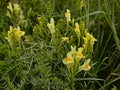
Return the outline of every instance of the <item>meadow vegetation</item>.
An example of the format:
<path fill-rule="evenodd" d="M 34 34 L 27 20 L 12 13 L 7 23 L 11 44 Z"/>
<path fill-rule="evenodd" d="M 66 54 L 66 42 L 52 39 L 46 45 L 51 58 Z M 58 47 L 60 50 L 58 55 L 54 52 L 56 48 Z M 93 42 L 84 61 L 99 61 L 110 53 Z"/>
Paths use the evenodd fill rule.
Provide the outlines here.
<path fill-rule="evenodd" d="M 119 90 L 120 88 L 120 17 L 120 0 L 0 0 L 0 90 Z"/>

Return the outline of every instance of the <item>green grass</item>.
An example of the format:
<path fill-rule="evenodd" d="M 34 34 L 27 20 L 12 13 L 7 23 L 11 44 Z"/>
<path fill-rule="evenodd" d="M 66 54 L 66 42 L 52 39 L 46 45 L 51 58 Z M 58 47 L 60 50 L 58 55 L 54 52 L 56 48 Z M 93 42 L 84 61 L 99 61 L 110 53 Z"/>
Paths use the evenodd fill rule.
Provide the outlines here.
<path fill-rule="evenodd" d="M 0 3 L 0 90 L 112 90 L 113 86 L 114 87 L 118 88 L 114 90 L 120 90 L 120 47 L 120 21 L 119 17 L 120 13 L 120 0 L 65 0 L 5 0 L 1 0 Z M 73 54 L 74 64 L 69 65 L 64 63 L 63 60 L 67 57 L 67 53 L 71 51 L 71 45 L 76 47 L 76 51 L 80 47 L 84 48 L 83 49 L 82 53 L 84 56 L 79 62 L 75 61 L 77 56 Z M 18 37 L 14 31 L 14 33 L 10 42 L 7 38 L 10 25 L 14 28 L 20 27 L 21 30 L 25 32 L 25 35 Z M 11 16 L 10 17 L 6 15 L 7 11 L 11 11 L 7 7 L 10 1 L 15 8 L 14 3 L 17 3 L 21 8 L 21 10 L 15 11 L 12 13 L 10 12 Z M 90 58 L 90 65 L 91 69 L 87 71 L 85 70 L 80 71 L 78 67 L 82 65 Z M 54 18 L 55 29 L 55 33 L 51 33 L 51 31 L 48 27 L 48 23 L 51 24 L 50 22 L 51 18 Z M 95 44 L 91 45 L 91 39 L 88 39 L 86 33 L 89 33 L 96 38 Z M 66 21 L 65 13 L 68 8 L 70 11 L 71 17 L 71 21 Z M 77 22 L 80 24 L 79 27 L 80 35 L 78 32 L 74 31 L 75 27 L 75 22 Z M 69 37 L 69 41 L 62 41 L 61 37 Z M 87 37 L 88 43 L 85 44 L 83 37 Z M 74 19 L 74 23 L 72 20 Z"/>

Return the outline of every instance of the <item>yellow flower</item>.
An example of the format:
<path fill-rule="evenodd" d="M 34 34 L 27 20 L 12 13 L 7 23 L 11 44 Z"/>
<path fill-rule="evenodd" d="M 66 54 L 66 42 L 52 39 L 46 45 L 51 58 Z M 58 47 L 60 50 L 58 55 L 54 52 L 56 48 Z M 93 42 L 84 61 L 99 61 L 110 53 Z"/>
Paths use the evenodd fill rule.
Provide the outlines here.
<path fill-rule="evenodd" d="M 63 62 L 65 65 L 74 63 L 74 60 L 71 53 L 69 52 L 68 51 L 67 56 L 64 60 L 63 58 Z"/>
<path fill-rule="evenodd" d="M 91 59 L 87 59 L 87 61 L 85 61 L 83 65 L 79 66 L 79 70 L 82 71 L 82 70 L 87 71 L 91 69 L 90 64 L 89 66 L 90 60 Z"/>
<path fill-rule="evenodd" d="M 49 29 L 51 33 L 51 34 L 55 33 L 55 32 L 54 19 L 52 17 L 50 20 L 50 23 L 47 24 L 47 26 Z"/>
<path fill-rule="evenodd" d="M 86 33 L 86 38 L 87 40 L 91 40 L 91 42 L 94 42 L 98 40 L 94 38 L 90 33 Z"/>
<path fill-rule="evenodd" d="M 13 8 L 11 3 L 9 1 L 9 5 L 7 7 L 12 13 L 13 9 Z"/>
<path fill-rule="evenodd" d="M 68 44 L 69 40 L 69 37 L 63 37 L 60 39 L 62 39 L 61 43 L 62 42 L 66 41 Z"/>
<path fill-rule="evenodd" d="M 19 42 L 20 42 L 20 37 L 24 35 L 25 33 L 25 32 L 20 30 L 20 27 L 14 28 L 11 26 L 10 25 L 8 33 L 8 37 L 6 38 L 11 46 L 12 45 L 14 44 L 12 43 Z"/>
<path fill-rule="evenodd" d="M 9 28 L 8 34 L 12 33 L 13 31 L 13 27 L 11 25 Z"/>
<path fill-rule="evenodd" d="M 20 27 L 15 28 L 17 29 L 17 33 L 18 37 L 20 37 L 24 35 L 25 33 L 25 32 L 20 30 Z"/>
<path fill-rule="evenodd" d="M 98 40 L 96 39 L 94 39 L 96 38 L 91 35 L 91 42 L 94 42 Z"/>
<path fill-rule="evenodd" d="M 20 6 L 18 4 L 14 4 L 14 10 L 18 11 L 16 12 L 20 11 Z"/>
<path fill-rule="evenodd" d="M 79 25 L 76 21 L 75 26 L 75 28 L 74 29 L 76 33 L 80 33 Z"/>
<path fill-rule="evenodd" d="M 86 32 L 86 36 L 84 38 L 83 36 L 84 42 L 83 46 L 86 51 L 90 51 L 93 52 L 93 48 L 95 41 L 96 41 L 98 40 L 94 38 L 96 37 L 94 37 L 89 33 Z"/>
<path fill-rule="evenodd" d="M 68 8 L 65 14 L 65 15 L 67 22 L 71 21 L 71 17 L 70 10 Z"/>
<path fill-rule="evenodd" d="M 76 60 L 79 61 L 82 57 L 83 59 L 83 52 L 82 54 L 83 48 L 81 47 L 79 48 L 78 49 L 78 50 L 76 54 Z"/>
<path fill-rule="evenodd" d="M 8 41 L 10 45 L 10 47 L 13 43 L 14 35 L 14 31 L 12 26 L 10 26 L 9 29 L 8 33 L 8 37 L 5 38 L 8 40 Z"/>
<path fill-rule="evenodd" d="M 70 53 L 73 55 L 75 55 L 77 51 L 76 50 L 76 46 L 72 46 L 71 44 L 71 49 Z"/>

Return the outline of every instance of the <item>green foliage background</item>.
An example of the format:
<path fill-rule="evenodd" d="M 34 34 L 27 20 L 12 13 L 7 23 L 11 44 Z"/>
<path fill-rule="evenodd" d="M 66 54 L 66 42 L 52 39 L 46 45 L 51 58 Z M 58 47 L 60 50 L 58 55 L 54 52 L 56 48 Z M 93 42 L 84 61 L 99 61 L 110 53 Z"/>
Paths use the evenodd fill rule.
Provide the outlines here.
<path fill-rule="evenodd" d="M 119 41 L 120 35 L 120 17 L 119 19 L 120 11 L 120 0 L 4 0 L 0 0 L 0 90 L 109 90 L 115 86 L 119 90 L 120 88 L 120 39 Z M 93 34 L 97 39 L 97 41 L 94 46 L 94 51 L 92 54 L 92 69 L 89 71 L 80 73 L 75 77 L 74 82 L 74 88 L 68 80 L 66 76 L 66 66 L 62 62 L 68 51 L 70 51 L 70 45 L 76 45 L 77 39 L 73 40 L 73 38 L 76 38 L 75 33 L 70 33 L 69 31 L 74 29 L 72 23 L 68 28 L 68 33 L 66 30 L 66 23 L 64 14 L 68 8 L 71 12 L 71 16 L 78 22 L 84 21 L 85 25 L 89 32 Z M 27 21 L 23 24 L 20 24 L 21 30 L 25 30 L 25 35 L 21 41 L 21 48 L 12 51 L 9 44 L 5 38 L 10 25 L 12 26 L 14 21 L 12 18 L 12 20 L 6 16 L 8 2 L 14 3 L 18 3 L 21 7 L 23 12 L 24 18 Z M 51 17 L 54 17 L 56 26 L 59 30 L 58 29 L 55 38 L 63 36 L 70 35 L 69 36 L 73 34 L 73 36 L 70 43 L 62 43 L 60 49 L 58 49 L 59 42 L 60 44 L 59 39 L 53 40 L 52 46 L 49 43 L 51 39 L 51 35 L 47 27 L 47 25 Z M 85 1 L 85 6 L 82 8 L 80 8 L 80 1 Z M 26 36 L 30 38 L 30 42 L 24 42 Z M 37 32 L 33 32 L 34 29 Z"/>

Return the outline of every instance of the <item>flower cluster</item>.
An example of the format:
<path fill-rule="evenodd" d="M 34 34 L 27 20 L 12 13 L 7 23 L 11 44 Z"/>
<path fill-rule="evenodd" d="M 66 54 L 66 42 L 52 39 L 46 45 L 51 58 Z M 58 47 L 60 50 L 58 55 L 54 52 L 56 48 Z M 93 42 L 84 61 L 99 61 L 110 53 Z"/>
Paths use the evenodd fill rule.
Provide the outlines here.
<path fill-rule="evenodd" d="M 96 40 L 97 41 L 88 31 L 87 33 L 87 28 L 86 30 L 84 22 L 81 22 L 80 24 L 77 22 L 75 22 L 74 25 L 74 31 L 77 37 L 78 43 L 77 47 L 78 47 L 80 48 L 76 48 L 76 46 L 72 47 L 74 46 L 71 46 L 71 51 L 68 52 L 66 58 L 63 59 L 63 63 L 67 66 L 69 72 L 70 70 L 73 74 L 74 71 L 74 73 L 82 71 L 82 70 L 87 71 L 91 69 L 90 63 L 91 59 L 91 56 L 90 56 L 93 51 L 93 47 Z M 66 13 L 65 14 L 65 15 L 67 22 L 71 20 L 70 10 L 67 9 Z M 66 37 L 65 40 L 67 40 Z"/>
<path fill-rule="evenodd" d="M 91 68 L 89 64 L 90 63 L 90 59 L 87 59 L 82 65 L 78 64 L 83 60 L 81 59 L 85 59 L 85 55 L 83 53 L 83 48 L 81 47 L 78 48 L 78 50 L 76 50 L 76 46 L 72 47 L 74 46 L 71 46 L 71 52 L 70 50 L 67 54 L 67 57 L 63 59 L 63 63 L 66 65 L 68 66 L 66 67 L 73 68 L 73 66 L 76 66 L 74 65 L 78 66 L 79 71 L 85 70 L 86 71 L 90 69 Z"/>
<path fill-rule="evenodd" d="M 63 63 L 67 66 L 69 73 L 73 73 L 71 74 L 78 72 L 83 71 L 81 70 L 87 71 L 91 69 L 90 62 L 92 57 L 90 56 L 93 51 L 93 46 L 95 42 L 96 41 L 97 41 L 89 32 L 88 34 L 86 27 L 85 29 L 85 24 L 84 22 L 80 22 L 80 24 L 77 22 L 72 21 L 72 22 L 71 21 L 71 14 L 69 9 L 67 9 L 65 13 L 65 17 L 67 22 L 66 21 L 67 25 L 66 23 L 67 27 L 66 30 L 68 30 L 68 28 L 70 29 L 69 27 L 73 28 L 74 31 L 70 33 L 75 33 L 77 37 L 77 44 L 78 42 L 77 46 L 75 42 L 75 46 L 73 46 L 71 45 L 71 50 L 67 53 L 66 58 L 63 59 Z M 55 25 L 54 20 L 52 17 L 50 20 L 50 23 L 47 24 L 47 26 L 52 36 L 51 40 L 51 44 L 54 41 L 56 41 L 56 38 L 54 36 L 57 31 L 55 28 Z M 66 34 L 65 36 L 59 35 L 63 37 L 60 37 L 61 42 L 60 43 L 58 46 L 58 49 L 56 50 L 60 51 L 60 46 L 62 42 L 66 42 L 70 44 L 72 44 L 71 41 L 73 40 L 71 39 L 72 35 L 70 36 Z M 71 23 L 74 24 L 73 25 L 73 26 L 68 25 Z M 76 48 L 77 47 L 79 48 Z"/>
<path fill-rule="evenodd" d="M 15 26 L 16 24 L 16 26 L 22 24 L 26 25 L 25 24 L 26 20 L 25 22 L 23 12 L 19 4 L 15 3 L 11 3 L 10 1 L 7 7 L 8 11 L 7 9 L 6 16 L 7 16 L 11 19 L 11 23 Z"/>
<path fill-rule="evenodd" d="M 93 37 L 90 33 L 86 32 L 85 35 L 85 37 L 83 37 L 84 41 L 83 48 L 84 46 L 84 50 L 86 53 L 90 53 L 93 52 L 93 46 L 95 42 L 96 41 L 98 40 L 94 38 L 96 37 Z"/>
<path fill-rule="evenodd" d="M 13 47 L 15 43 L 19 43 L 20 46 L 20 42 L 21 36 L 22 36 L 26 33 L 25 32 L 20 30 L 20 27 L 16 27 L 18 28 L 10 26 L 9 29 L 8 33 L 8 37 L 6 38 L 8 41 L 11 47 Z"/>
<path fill-rule="evenodd" d="M 11 17 L 12 14 L 16 14 L 17 15 L 21 10 L 20 6 L 17 4 L 13 4 L 9 2 L 8 7 L 7 5 L 7 9 L 8 9 L 6 14 L 10 19 Z"/>

